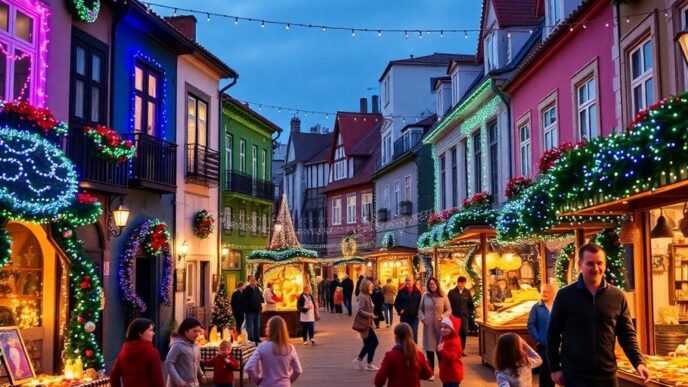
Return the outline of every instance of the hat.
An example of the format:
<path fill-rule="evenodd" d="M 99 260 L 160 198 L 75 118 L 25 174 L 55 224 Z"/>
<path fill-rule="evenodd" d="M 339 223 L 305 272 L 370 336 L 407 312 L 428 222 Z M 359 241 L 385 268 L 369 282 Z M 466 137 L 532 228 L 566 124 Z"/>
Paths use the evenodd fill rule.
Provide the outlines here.
<path fill-rule="evenodd" d="M 455 328 L 453 323 L 449 316 L 444 316 L 441 321 L 441 323 L 447 326 L 454 331 Z"/>

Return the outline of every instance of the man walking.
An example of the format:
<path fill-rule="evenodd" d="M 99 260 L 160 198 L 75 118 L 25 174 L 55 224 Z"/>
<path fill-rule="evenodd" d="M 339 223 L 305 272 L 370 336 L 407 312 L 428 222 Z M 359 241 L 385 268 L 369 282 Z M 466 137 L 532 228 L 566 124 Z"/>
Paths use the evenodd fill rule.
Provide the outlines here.
<path fill-rule="evenodd" d="M 451 289 L 448 293 L 448 297 L 451 307 L 452 315 L 460 319 L 461 323 L 459 334 L 461 340 L 462 350 L 462 356 L 467 356 L 466 351 L 466 342 L 470 318 L 473 314 L 475 310 L 471 293 L 466 287 L 467 278 L 463 276 L 459 276 L 457 280 L 457 284 L 455 288 Z"/>
<path fill-rule="evenodd" d="M 333 279 L 329 284 L 329 304 L 331 313 L 335 313 L 334 295 L 336 290 L 336 288 L 340 286 L 340 283 L 336 274 L 333 275 Z"/>
<path fill-rule="evenodd" d="M 616 375 L 617 367 L 614 349 L 617 338 L 626 355 L 644 382 L 649 382 L 650 375 L 639 349 L 627 302 L 621 290 L 607 283 L 604 279 L 606 264 L 606 253 L 599 245 L 589 243 L 580 247 L 578 261 L 580 275 L 577 281 L 561 289 L 554 300 L 547 332 L 547 354 L 552 380 L 556 383 L 567 387 L 618 386 Z"/>
<path fill-rule="evenodd" d="M 232 310 L 236 323 L 236 329 L 238 334 L 241 334 L 241 328 L 244 322 L 244 316 L 243 299 L 242 292 L 245 287 L 245 283 L 240 281 L 237 285 L 236 289 L 232 294 L 230 303 L 232 308 Z"/>
<path fill-rule="evenodd" d="M 344 280 L 342 280 L 341 284 L 344 296 L 344 304 L 347 309 L 349 316 L 352 316 L 352 298 L 354 290 L 354 285 L 353 281 L 349 278 L 347 274 L 344 274 Z"/>
<path fill-rule="evenodd" d="M 409 324 L 411 327 L 413 332 L 414 340 L 417 344 L 418 320 L 418 314 L 421 298 L 421 292 L 415 285 L 414 278 L 410 275 L 406 277 L 404 286 L 400 288 L 396 297 L 394 305 L 400 317 L 401 322 Z"/>
<path fill-rule="evenodd" d="M 243 291 L 244 310 L 245 314 L 247 335 L 249 340 L 259 344 L 260 340 L 260 316 L 262 309 L 263 298 L 261 290 L 258 287 L 255 277 L 251 276 L 249 278 L 249 284 Z"/>
<path fill-rule="evenodd" d="M 397 292 L 397 288 L 392 283 L 392 279 L 387 277 L 386 283 L 383 287 L 382 292 L 383 290 L 384 299 L 383 312 L 385 319 L 387 328 L 393 324 L 393 319 L 394 303 Z"/>
<path fill-rule="evenodd" d="M 539 370 L 539 387 L 555 387 L 551 377 L 547 359 L 547 328 L 553 303 L 554 297 L 556 290 L 554 285 L 548 283 L 542 286 L 541 299 L 538 303 L 534 305 L 530 312 L 527 324 L 529 334 L 536 343 L 536 349 L 543 361 Z"/>

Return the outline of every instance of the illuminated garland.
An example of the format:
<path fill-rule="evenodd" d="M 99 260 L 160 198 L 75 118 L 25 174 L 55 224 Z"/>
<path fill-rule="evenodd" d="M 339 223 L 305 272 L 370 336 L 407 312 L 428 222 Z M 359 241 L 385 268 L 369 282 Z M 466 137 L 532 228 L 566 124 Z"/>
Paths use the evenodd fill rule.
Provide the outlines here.
<path fill-rule="evenodd" d="M 465 269 L 466 273 L 470 276 L 475 288 L 471 289 L 473 293 L 473 304 L 476 305 L 480 302 L 482 295 L 482 279 L 481 274 L 477 273 L 474 268 L 475 262 L 475 258 L 479 250 L 479 245 L 475 245 L 469 252 L 466 259 Z"/>
<path fill-rule="evenodd" d="M 463 202 L 463 206 L 464 210 L 484 210 L 490 208 L 494 205 L 495 200 L 493 195 L 485 191 L 481 191 L 474 194 L 470 197 L 465 198 Z"/>
<path fill-rule="evenodd" d="M 66 0 L 67 7 L 70 11 L 79 21 L 87 23 L 92 23 L 96 21 L 99 14 L 100 8 L 100 0 Z"/>
<path fill-rule="evenodd" d="M 365 264 L 369 261 L 367 259 L 360 257 L 348 257 L 344 258 L 341 258 L 330 261 L 333 267 L 337 267 L 349 264 Z"/>
<path fill-rule="evenodd" d="M 0 228 L 0 269 L 6 265 L 7 265 L 11 258 L 12 251 L 11 248 L 12 241 L 11 236 L 7 233 L 4 228 Z"/>
<path fill-rule="evenodd" d="M 103 371 L 105 365 L 103 355 L 98 345 L 95 334 L 96 325 L 99 321 L 103 303 L 103 288 L 99 277 L 91 260 L 87 258 L 83 250 L 83 242 L 76 239 L 76 233 L 73 227 L 67 223 L 58 221 L 51 223 L 51 235 L 60 248 L 67 256 L 69 260 L 69 284 L 75 300 L 75 305 L 72 311 L 65 338 L 65 360 L 73 360 L 80 356 L 85 367 Z"/>
<path fill-rule="evenodd" d="M 533 180 L 524 176 L 517 176 L 507 182 L 505 190 L 505 195 L 508 201 L 516 198 L 527 188 L 533 183 Z"/>
<path fill-rule="evenodd" d="M 302 258 L 317 258 L 318 255 L 316 251 L 298 247 L 296 248 L 291 248 L 275 250 L 256 250 L 250 253 L 248 257 L 248 260 L 254 263 L 290 263 Z"/>
<path fill-rule="evenodd" d="M 381 241 L 381 248 L 388 249 L 393 247 L 396 246 L 397 242 L 396 243 L 396 238 L 393 232 L 388 232 L 386 233 L 385 233 Z"/>
<path fill-rule="evenodd" d="M 214 219 L 206 210 L 202 210 L 197 213 L 194 218 L 193 227 L 193 231 L 195 235 L 199 238 L 204 239 L 209 237 L 214 230 Z"/>
<path fill-rule="evenodd" d="M 560 288 L 565 286 L 568 284 L 567 279 L 568 269 L 570 264 L 570 260 L 574 258 L 575 243 L 570 243 L 561 250 L 555 262 L 555 270 L 554 272 L 557 283 Z"/>
<path fill-rule="evenodd" d="M 617 233 L 615 229 L 606 229 L 597 234 L 594 239 L 594 242 L 603 248 L 606 253 L 606 261 L 607 265 L 605 273 L 605 279 L 611 284 L 625 291 L 625 279 L 624 250 Z"/>
<path fill-rule="evenodd" d="M 92 149 L 91 150 L 94 155 L 113 163 L 123 163 L 131 159 L 135 154 L 135 148 L 131 140 L 124 139 L 114 130 L 102 125 L 98 125 L 94 127 L 84 127 L 84 132 L 87 138 L 91 140 Z"/>
<path fill-rule="evenodd" d="M 357 250 L 357 243 L 354 237 L 350 236 L 345 236 L 342 240 L 340 244 L 340 249 L 341 251 L 343 256 L 347 257 L 355 255 L 355 254 Z"/>
<path fill-rule="evenodd" d="M 174 264 L 170 250 L 169 241 L 169 235 L 166 224 L 158 219 L 145 221 L 134 230 L 127 240 L 125 245 L 125 249 L 120 259 L 120 266 L 118 271 L 120 286 L 124 300 L 131 308 L 142 313 L 147 310 L 147 306 L 135 291 L 133 262 L 136 255 L 142 247 L 145 252 L 154 257 L 162 256 L 163 276 L 160 287 L 161 302 L 165 305 L 171 305 L 172 275 L 174 268 Z"/>
<path fill-rule="evenodd" d="M 75 198 L 71 206 L 62 211 L 59 215 L 59 218 L 74 227 L 79 227 L 91 224 L 96 223 L 98 218 L 102 215 L 103 212 L 101 203 L 94 197 L 87 193 L 78 193 Z"/>
<path fill-rule="evenodd" d="M 490 208 L 480 209 L 463 210 L 456 213 L 445 223 L 434 226 L 431 230 L 421 235 L 417 242 L 417 246 L 420 251 L 428 251 L 435 247 L 443 246 L 452 239 L 463 232 L 466 227 L 474 225 L 481 225 L 494 226 L 497 220 L 498 210 Z"/>
<path fill-rule="evenodd" d="M 57 120 L 53 114 L 48 108 L 42 107 L 35 107 L 27 102 L 23 101 L 8 102 L 4 101 L 0 101 L 0 122 L 15 129 L 29 131 L 45 137 L 53 142 L 57 142 L 68 133 L 68 127 L 66 123 Z"/>

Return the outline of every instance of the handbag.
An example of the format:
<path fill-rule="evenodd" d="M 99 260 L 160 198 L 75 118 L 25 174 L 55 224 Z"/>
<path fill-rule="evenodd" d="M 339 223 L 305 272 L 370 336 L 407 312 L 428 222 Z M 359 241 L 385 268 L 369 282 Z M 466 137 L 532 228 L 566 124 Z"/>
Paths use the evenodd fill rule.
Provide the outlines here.
<path fill-rule="evenodd" d="M 367 332 L 367 331 L 370 327 L 370 319 L 362 314 L 360 310 L 358 310 L 353 322 L 352 329 L 360 333 Z"/>

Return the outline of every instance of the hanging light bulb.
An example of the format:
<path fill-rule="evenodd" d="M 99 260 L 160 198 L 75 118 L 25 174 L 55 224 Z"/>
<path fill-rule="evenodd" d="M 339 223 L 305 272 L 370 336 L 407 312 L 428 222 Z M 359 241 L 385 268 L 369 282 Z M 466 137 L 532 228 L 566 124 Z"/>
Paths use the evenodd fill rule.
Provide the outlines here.
<path fill-rule="evenodd" d="M 444 38 L 444 32 L 442 31 L 440 31 L 440 37 L 443 38 Z"/>
<path fill-rule="evenodd" d="M 290 25 L 288 22 L 285 27 L 285 30 L 289 30 L 290 29 Z"/>
<path fill-rule="evenodd" d="M 174 8 L 173 13 L 173 17 L 176 17 L 177 15 L 177 10 L 178 9 Z"/>
<path fill-rule="evenodd" d="M 207 13 L 207 18 L 206 19 L 209 23 L 210 19 L 210 15 L 211 14 Z"/>
<path fill-rule="evenodd" d="M 354 29 L 352 29 L 352 37 L 355 37 L 356 35 L 356 33 Z"/>
<path fill-rule="evenodd" d="M 238 25 L 239 20 L 238 17 L 235 17 L 235 19 L 234 24 L 237 25 Z"/>
<path fill-rule="evenodd" d="M 265 21 L 261 21 L 261 28 L 264 28 L 265 26 Z"/>
<path fill-rule="evenodd" d="M 674 236 L 673 230 L 671 228 L 668 224 L 666 219 L 663 215 L 663 211 L 664 210 L 660 209 L 660 215 L 655 226 L 651 232 L 651 238 L 673 238 Z"/>

